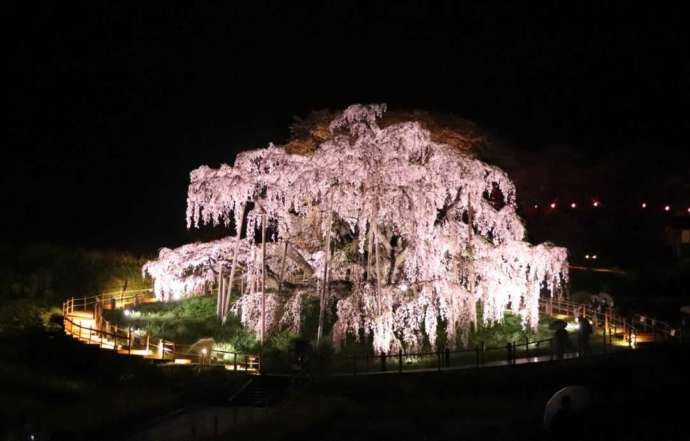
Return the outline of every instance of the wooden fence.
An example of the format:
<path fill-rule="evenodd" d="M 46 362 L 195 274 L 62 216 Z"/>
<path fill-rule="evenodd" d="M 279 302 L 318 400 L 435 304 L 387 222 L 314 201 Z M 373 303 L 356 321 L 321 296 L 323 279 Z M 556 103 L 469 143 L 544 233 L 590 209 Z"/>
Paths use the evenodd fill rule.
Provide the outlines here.
<path fill-rule="evenodd" d="M 96 296 L 68 299 L 63 304 L 64 327 L 66 333 L 84 342 L 127 354 L 143 356 L 148 359 L 200 365 L 221 365 L 230 370 L 257 372 L 261 370 L 260 356 L 256 355 L 207 349 L 192 351 L 189 346 L 162 339 L 151 339 L 149 335 L 110 323 L 103 317 L 103 310 L 129 308 L 152 300 L 151 290 L 107 292 Z M 326 361 L 318 356 L 316 369 L 321 372 L 358 374 L 377 372 L 474 367 L 552 360 L 555 356 L 551 339 L 533 340 L 513 341 L 501 347 L 491 347 L 481 344 L 473 348 L 458 350 L 440 348 L 435 351 L 408 353 L 401 350 L 396 354 L 378 355 L 367 353 L 345 356 L 337 355 Z M 637 314 L 627 318 L 621 316 L 611 307 L 593 307 L 560 299 L 545 299 L 540 302 L 540 311 L 550 316 L 572 321 L 583 315 L 592 322 L 595 328 L 603 331 L 596 337 L 601 341 L 600 350 L 606 352 L 635 347 L 638 343 L 673 339 L 677 337 L 678 331 L 666 322 Z"/>

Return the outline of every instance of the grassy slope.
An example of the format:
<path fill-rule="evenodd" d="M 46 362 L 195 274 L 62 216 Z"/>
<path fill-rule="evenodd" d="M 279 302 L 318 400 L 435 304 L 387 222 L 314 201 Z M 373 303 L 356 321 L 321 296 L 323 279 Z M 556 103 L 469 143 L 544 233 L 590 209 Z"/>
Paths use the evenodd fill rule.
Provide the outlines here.
<path fill-rule="evenodd" d="M 225 325 L 221 325 L 215 315 L 215 296 L 207 296 L 187 299 L 176 302 L 144 304 L 130 310 L 127 317 L 123 311 L 105 311 L 107 318 L 118 325 L 144 330 L 155 338 L 162 338 L 183 344 L 190 344 L 202 338 L 213 337 L 219 350 L 246 352 L 258 352 L 259 348 L 256 340 L 252 334 L 241 326 L 236 316 L 232 315 Z M 519 317 L 506 313 L 503 323 L 483 326 L 469 335 L 468 349 L 483 343 L 486 348 L 493 348 L 486 355 L 486 361 L 505 359 L 505 346 L 507 342 L 523 343 L 528 337 L 532 341 L 549 339 L 554 331 L 547 329 L 551 319 L 543 316 L 536 331 L 523 329 Z M 372 354 L 371 339 L 358 341 L 351 338 L 335 355 L 327 348 L 321 348 L 321 362 L 330 369 L 343 370 L 351 370 L 353 354 L 359 357 L 360 370 L 365 361 L 361 357 L 366 353 Z M 265 349 L 265 367 L 273 372 L 289 368 L 289 349 L 296 336 L 284 331 L 270 338 Z M 307 339 L 315 334 L 314 321 L 319 309 L 310 304 L 305 309 L 303 334 Z M 410 363 L 410 367 L 434 367 L 437 363 L 435 355 L 405 360 Z M 454 365 L 475 363 L 475 353 L 471 351 L 463 354 L 453 354 L 450 361 Z M 539 349 L 544 353 L 549 353 L 549 345 L 545 344 Z M 439 347 L 444 347 L 446 343 L 444 337 L 439 337 Z M 370 363 L 377 364 L 376 360 L 370 358 Z M 531 348 L 532 355 L 536 355 L 535 348 Z M 393 358 L 389 363 L 398 363 Z"/>

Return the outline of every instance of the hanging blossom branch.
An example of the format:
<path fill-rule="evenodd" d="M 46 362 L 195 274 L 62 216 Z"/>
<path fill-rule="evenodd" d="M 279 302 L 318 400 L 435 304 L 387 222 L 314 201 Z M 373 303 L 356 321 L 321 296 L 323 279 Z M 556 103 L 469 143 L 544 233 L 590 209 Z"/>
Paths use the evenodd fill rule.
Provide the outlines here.
<path fill-rule="evenodd" d="M 311 156 L 290 154 L 278 146 L 239 153 L 233 166 L 223 165 L 218 170 L 203 166 L 192 172 L 187 201 L 187 227 L 203 223 L 245 225 L 248 232 L 237 256 L 243 267 L 240 278 L 252 286 L 235 308 L 246 325 L 256 327 L 256 284 L 251 284 L 261 263 L 253 232 L 264 213 L 276 227 L 267 251 L 267 274 L 275 280 L 278 273 L 291 281 L 285 293 L 271 295 L 272 316 L 266 319 L 271 326 L 294 326 L 300 301 L 309 296 L 318 297 L 325 282 L 328 294 L 324 301 L 335 305 L 336 317 L 328 317 L 336 346 L 349 336 L 371 335 L 376 352 L 420 349 L 427 340 L 435 347 L 441 319 L 451 345 L 467 342 L 468 331 L 475 324 L 500 321 L 507 309 L 520 315 L 525 326 L 537 326 L 539 297 L 543 292 L 554 296 L 567 282 L 567 250 L 548 244 L 533 246 L 524 241 L 525 227 L 516 213 L 515 187 L 506 173 L 469 155 L 466 151 L 432 141 L 429 132 L 414 120 L 380 128 L 377 121 L 386 110 L 385 105 L 352 105 L 330 124 L 332 137 L 322 142 Z M 233 238 L 206 244 L 191 244 L 176 250 L 163 250 L 157 261 L 148 263 L 143 270 L 154 278 L 157 293 L 165 299 L 190 295 L 215 280 L 218 266 L 229 267 Z M 249 202 L 255 207 L 241 220 L 242 207 Z M 326 237 L 331 237 L 333 245 L 326 247 Z M 476 305 L 480 304 L 482 315 L 478 318 Z"/>

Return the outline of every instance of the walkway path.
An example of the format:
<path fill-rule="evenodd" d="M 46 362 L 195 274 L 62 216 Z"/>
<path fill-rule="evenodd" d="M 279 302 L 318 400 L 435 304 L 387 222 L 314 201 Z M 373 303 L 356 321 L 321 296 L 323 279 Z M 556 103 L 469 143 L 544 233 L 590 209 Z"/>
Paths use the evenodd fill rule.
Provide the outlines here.
<path fill-rule="evenodd" d="M 405 374 L 412 373 L 437 372 L 441 372 L 472 369 L 521 365 L 555 361 L 551 355 L 543 355 L 539 356 L 515 358 L 511 363 L 506 360 L 487 362 L 480 365 L 480 366 L 468 364 L 453 366 L 445 366 L 433 368 L 407 368 L 400 371 L 395 370 L 377 371 L 359 372 L 355 375 L 373 375 L 396 374 L 401 373 Z M 571 360 L 580 358 L 576 352 L 565 354 L 564 360 Z M 337 373 L 332 376 L 353 376 L 353 373 Z"/>
<path fill-rule="evenodd" d="M 251 354 L 229 353 L 208 348 L 197 350 L 162 339 L 152 339 L 149 335 L 136 332 L 130 328 L 119 327 L 108 322 L 103 316 L 103 309 L 120 309 L 155 301 L 150 290 L 111 292 L 79 299 L 70 298 L 63 305 L 64 328 L 66 333 L 86 344 L 96 345 L 105 350 L 115 350 L 121 354 L 139 356 L 153 361 L 177 364 L 220 365 L 229 370 L 258 373 L 261 369 L 258 356 Z M 546 362 L 553 359 L 550 350 L 550 340 L 514 342 L 511 347 L 484 348 L 467 351 L 418 353 L 414 354 L 391 354 L 384 358 L 371 355 L 336 357 L 340 369 L 329 369 L 331 375 L 376 375 L 385 373 L 441 371 Z M 638 315 L 628 319 L 619 316 L 612 308 L 593 310 L 587 306 L 557 299 L 547 299 L 539 304 L 542 313 L 571 322 L 583 313 L 600 331 L 597 338 L 604 340 L 602 353 L 624 348 L 633 349 L 640 342 L 674 339 L 677 331 L 666 323 Z M 573 359 L 573 353 L 566 356 Z"/>
<path fill-rule="evenodd" d="M 223 365 L 227 370 L 255 372 L 260 370 L 258 357 L 251 354 L 233 353 L 206 348 L 191 351 L 189 345 L 181 345 L 164 339 L 152 338 L 148 335 L 129 328 L 117 326 L 107 321 L 103 315 L 103 309 L 121 309 L 157 301 L 151 294 L 151 289 L 106 293 L 96 296 L 81 298 L 71 298 L 63 303 L 63 320 L 65 333 L 88 345 L 95 345 L 107 350 L 116 350 L 119 354 L 142 357 L 153 361 L 177 364 L 190 364 L 207 365 L 212 363 Z M 223 359 L 223 363 L 214 363 L 214 359 Z"/>

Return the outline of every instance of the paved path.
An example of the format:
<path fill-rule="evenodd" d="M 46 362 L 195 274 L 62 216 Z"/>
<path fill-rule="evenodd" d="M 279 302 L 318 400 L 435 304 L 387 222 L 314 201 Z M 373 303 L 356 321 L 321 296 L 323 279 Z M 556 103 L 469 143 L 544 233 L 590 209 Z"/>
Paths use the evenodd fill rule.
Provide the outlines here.
<path fill-rule="evenodd" d="M 103 349 L 116 350 L 119 354 L 139 356 L 151 360 L 167 361 L 177 364 L 192 364 L 200 361 L 200 354 L 191 354 L 173 343 L 157 339 L 149 341 L 149 337 L 136 337 L 131 333 L 110 324 L 104 320 L 102 313 L 103 308 L 122 308 L 156 300 L 151 296 L 139 294 L 132 296 L 125 296 L 121 294 L 107 301 L 107 297 L 94 297 L 78 299 L 69 299 L 62 305 L 65 318 L 65 332 L 85 343 L 98 346 Z M 661 322 L 650 332 L 649 322 L 654 323 L 653 319 L 639 317 L 635 327 L 631 327 L 631 322 L 616 316 L 611 309 L 603 312 L 588 311 L 594 316 L 595 326 L 607 323 L 609 331 L 613 328 L 613 333 L 609 333 L 610 342 L 606 350 L 601 350 L 601 355 L 629 349 L 628 345 L 624 340 L 627 331 L 633 346 L 638 343 L 656 340 L 660 324 L 666 327 L 660 330 L 675 336 L 675 331 Z M 408 365 L 400 371 L 398 369 L 345 372 L 331 374 L 337 376 L 370 375 L 447 371 L 549 362 L 553 361 L 551 354 L 518 358 L 511 362 L 505 359 L 477 364 L 465 361 L 461 364 L 438 368 L 438 367 L 417 368 Z M 579 314 L 580 309 L 586 310 L 586 306 L 563 301 L 549 300 L 540 303 L 540 308 L 552 316 L 568 320 Z M 235 358 L 235 364 L 225 365 L 226 369 L 236 370 L 259 371 L 258 358 L 244 354 Z M 566 354 L 566 359 L 578 358 L 575 353 Z M 251 362 L 242 363 L 242 358 L 251 358 Z M 391 355 L 390 359 L 394 360 L 396 355 Z"/>
<path fill-rule="evenodd" d="M 477 369 L 495 367 L 510 366 L 560 361 L 554 359 L 549 355 L 537 356 L 518 358 L 511 362 L 506 360 L 487 362 L 483 363 L 478 366 L 475 364 L 466 364 L 446 367 L 420 368 L 405 368 L 401 371 L 397 370 L 390 370 L 382 371 L 378 370 L 366 371 L 336 373 L 331 376 L 350 376 L 373 375 L 399 374 L 454 371 L 460 370 Z M 609 352 L 591 355 L 590 357 L 595 357 L 624 351 L 629 349 L 620 348 L 610 348 Z M 580 358 L 576 352 L 565 354 L 564 360 L 572 360 Z"/>

